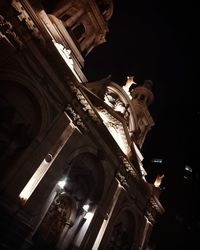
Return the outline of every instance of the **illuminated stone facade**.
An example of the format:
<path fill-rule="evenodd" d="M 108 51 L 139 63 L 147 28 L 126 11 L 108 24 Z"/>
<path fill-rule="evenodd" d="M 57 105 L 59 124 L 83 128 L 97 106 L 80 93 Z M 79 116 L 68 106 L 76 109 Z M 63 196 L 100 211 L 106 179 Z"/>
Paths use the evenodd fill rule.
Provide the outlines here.
<path fill-rule="evenodd" d="M 0 164 L 1 168 L 0 195 L 0 222 L 1 226 L 0 249 L 30 249 L 34 250 L 45 249 L 56 249 L 60 250 L 73 249 L 126 249 L 143 250 L 147 248 L 152 227 L 156 220 L 156 216 L 164 211 L 159 201 L 159 188 L 147 183 L 145 179 L 146 172 L 142 164 L 143 157 L 140 151 L 147 132 L 154 124 L 147 107 L 154 98 L 147 81 L 142 87 L 136 86 L 130 93 L 109 78 L 89 83 L 82 71 L 85 56 L 96 46 L 105 41 L 105 36 L 108 31 L 108 22 L 113 12 L 112 0 L 71 0 L 51 1 L 51 6 L 46 3 L 50 1 L 30 0 L 1 0 L 0 5 L 0 105 Z"/>

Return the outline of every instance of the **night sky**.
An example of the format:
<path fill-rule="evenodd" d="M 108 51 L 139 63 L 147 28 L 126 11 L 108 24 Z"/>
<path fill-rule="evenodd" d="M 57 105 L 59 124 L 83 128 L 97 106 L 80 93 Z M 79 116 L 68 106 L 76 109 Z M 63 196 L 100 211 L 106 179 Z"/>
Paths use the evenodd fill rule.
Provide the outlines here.
<path fill-rule="evenodd" d="M 192 2 L 174 1 L 143 0 L 137 1 L 114 1 L 114 12 L 109 24 L 110 31 L 107 36 L 107 42 L 95 48 L 86 58 L 84 72 L 89 81 L 99 80 L 111 74 L 112 80 L 121 85 L 125 84 L 127 75 L 134 75 L 134 81 L 141 85 L 145 79 L 151 79 L 154 84 L 153 91 L 155 95 L 154 103 L 149 107 L 155 122 L 155 125 L 147 136 L 142 151 L 144 158 L 144 166 L 148 172 L 147 180 L 152 183 L 158 172 L 166 175 L 161 186 L 163 190 L 160 199 L 166 211 L 159 219 L 154 228 L 151 241 L 156 250 L 175 249 L 199 249 L 195 246 L 198 234 L 200 237 L 200 217 L 198 213 L 200 200 L 200 172 L 197 157 L 198 153 L 196 149 L 199 136 L 197 129 L 199 125 L 199 115 L 196 85 L 196 69 L 195 60 L 196 47 L 195 40 L 196 28 L 195 7 Z M 162 158 L 164 163 L 158 164 L 152 163 L 152 158 Z M 186 171 L 186 165 L 191 171 Z"/>

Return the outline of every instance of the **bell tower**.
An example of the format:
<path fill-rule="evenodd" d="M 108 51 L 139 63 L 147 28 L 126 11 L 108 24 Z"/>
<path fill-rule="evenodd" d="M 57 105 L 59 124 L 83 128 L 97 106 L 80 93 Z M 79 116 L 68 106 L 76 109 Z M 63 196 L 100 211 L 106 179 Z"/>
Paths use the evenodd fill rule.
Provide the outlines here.
<path fill-rule="evenodd" d="M 132 98 L 142 105 L 148 107 L 153 101 L 154 97 L 152 91 L 153 82 L 150 80 L 145 80 L 142 86 L 138 86 L 132 90 L 131 94 Z"/>
<path fill-rule="evenodd" d="M 150 80 L 145 80 L 143 84 L 143 85 L 135 87 L 131 92 L 133 106 L 134 105 L 138 127 L 134 135 L 138 146 L 141 148 L 146 136 L 148 132 L 154 124 L 154 122 L 150 114 L 148 109 L 149 105 L 153 102 L 154 98 L 152 91 L 153 82 Z"/>
<path fill-rule="evenodd" d="M 106 35 L 109 30 L 108 27 L 108 21 L 111 17 L 113 13 L 113 4 L 112 0 L 92 0 L 88 1 L 82 0 L 83 1 L 77 0 L 70 1 L 68 0 L 61 0 L 54 4 L 50 9 L 46 10 L 51 18 L 51 19 L 57 26 L 65 37 L 68 32 L 78 49 L 81 53 L 83 57 L 87 55 L 92 49 L 102 43 L 106 42 Z M 45 7 L 47 1 L 42 1 Z"/>

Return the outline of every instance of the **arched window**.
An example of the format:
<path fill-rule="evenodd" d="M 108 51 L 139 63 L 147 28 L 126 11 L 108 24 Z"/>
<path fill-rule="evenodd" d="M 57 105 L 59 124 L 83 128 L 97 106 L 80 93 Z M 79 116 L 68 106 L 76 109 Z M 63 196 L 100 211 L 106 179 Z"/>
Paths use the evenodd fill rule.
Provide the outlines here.
<path fill-rule="evenodd" d="M 145 98 L 145 95 L 141 94 L 139 99 L 141 99 L 139 100 L 143 102 Z"/>

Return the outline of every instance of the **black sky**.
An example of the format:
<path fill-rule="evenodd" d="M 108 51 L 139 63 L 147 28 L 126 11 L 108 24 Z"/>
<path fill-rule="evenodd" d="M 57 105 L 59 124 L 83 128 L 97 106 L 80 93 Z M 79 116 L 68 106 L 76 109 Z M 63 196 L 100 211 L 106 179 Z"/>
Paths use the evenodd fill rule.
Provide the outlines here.
<path fill-rule="evenodd" d="M 199 195 L 200 171 L 197 162 L 197 141 L 199 137 L 198 127 L 199 123 L 199 115 L 196 84 L 196 60 L 195 56 L 196 50 L 195 38 L 196 32 L 196 7 L 192 1 L 140 0 L 141 1 L 115 0 L 114 5 L 114 12 L 109 24 L 110 31 L 107 36 L 107 42 L 94 49 L 86 58 L 84 71 L 89 81 L 98 80 L 112 74 L 111 79 L 121 85 L 125 83 L 127 75 L 134 75 L 137 83 L 142 84 L 145 79 L 151 79 L 154 83 L 155 102 L 150 107 L 156 125 L 152 129 L 146 139 L 142 152 L 145 158 L 144 163 L 148 173 L 147 179 L 151 182 L 158 172 L 166 174 L 163 184 L 163 191 L 161 195 L 161 201 L 167 212 L 160 218 L 153 231 L 152 240 L 157 243 L 156 250 L 175 249 L 195 249 L 194 244 L 197 240 L 196 236 L 200 234 L 200 217 L 198 213 L 200 200 Z M 157 166 L 150 163 L 153 157 L 163 158 L 163 164 Z M 191 167 L 193 171 L 191 174 L 184 169 L 186 165 Z"/>

